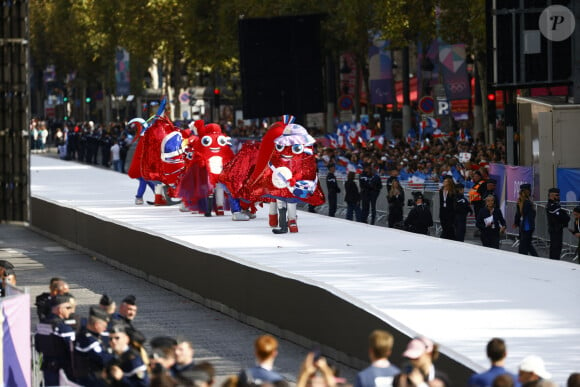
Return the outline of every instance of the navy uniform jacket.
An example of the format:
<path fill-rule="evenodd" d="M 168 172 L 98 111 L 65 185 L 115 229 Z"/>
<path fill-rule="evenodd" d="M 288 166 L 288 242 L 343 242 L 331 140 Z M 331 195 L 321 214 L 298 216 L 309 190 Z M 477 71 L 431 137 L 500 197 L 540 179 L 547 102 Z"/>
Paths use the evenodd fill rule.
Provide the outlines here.
<path fill-rule="evenodd" d="M 113 355 L 109 351 L 101 336 L 97 333 L 91 331 L 83 327 L 77 338 L 75 349 L 75 369 L 79 374 L 76 375 L 77 379 L 85 384 L 91 384 L 86 381 L 97 379 L 96 374 L 103 370 L 113 359 Z"/>
<path fill-rule="evenodd" d="M 36 349 L 43 354 L 43 370 L 48 369 L 57 370 L 59 369 L 70 370 L 73 345 L 75 338 L 75 332 L 71 326 L 67 325 L 63 319 L 51 313 L 47 318 L 45 323 L 51 325 L 52 329 L 51 335 L 42 337 L 37 334 L 35 337 L 36 345 Z"/>
<path fill-rule="evenodd" d="M 429 231 L 429 227 L 433 226 L 433 221 L 431 212 L 426 204 L 419 204 L 421 205 L 416 205 L 412 208 L 404 222 L 405 225 L 409 232 L 410 231 L 416 233 L 428 235 Z"/>
<path fill-rule="evenodd" d="M 120 355 L 115 355 L 111 365 L 117 365 L 123 372 L 123 376 L 121 380 L 117 381 L 113 381 L 112 385 L 115 386 L 144 387 L 149 385 L 149 379 L 147 371 L 147 367 L 138 353 L 133 348 L 129 348 Z"/>
<path fill-rule="evenodd" d="M 548 228 L 549 232 L 559 232 L 569 224 L 570 217 L 566 211 L 562 209 L 559 201 L 549 200 L 546 209 L 548 221 Z"/>
<path fill-rule="evenodd" d="M 468 214 L 472 214 L 473 212 L 465 195 L 460 194 L 456 195 L 455 211 L 456 219 L 465 220 Z"/>
<path fill-rule="evenodd" d="M 332 173 L 328 172 L 326 179 L 327 187 L 327 191 L 330 193 L 340 193 L 341 191 L 337 183 L 337 181 L 336 176 Z"/>

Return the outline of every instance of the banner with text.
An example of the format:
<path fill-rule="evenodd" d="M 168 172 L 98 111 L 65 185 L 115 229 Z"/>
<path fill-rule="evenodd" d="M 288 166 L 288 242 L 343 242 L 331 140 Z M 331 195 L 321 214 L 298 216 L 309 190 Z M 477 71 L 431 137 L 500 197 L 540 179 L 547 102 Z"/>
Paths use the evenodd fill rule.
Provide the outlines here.
<path fill-rule="evenodd" d="M 520 189 L 520 185 L 525 183 L 533 185 L 533 167 L 517 166 L 506 166 L 506 197 L 507 201 L 517 201 L 519 194 Z M 533 186 L 532 189 L 533 192 Z"/>

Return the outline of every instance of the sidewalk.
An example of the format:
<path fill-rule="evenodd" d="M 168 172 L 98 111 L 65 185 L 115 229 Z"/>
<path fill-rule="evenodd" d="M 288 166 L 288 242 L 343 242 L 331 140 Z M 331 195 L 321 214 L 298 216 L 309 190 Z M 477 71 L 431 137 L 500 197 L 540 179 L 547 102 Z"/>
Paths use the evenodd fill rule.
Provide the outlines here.
<path fill-rule="evenodd" d="M 209 361 L 215 366 L 217 378 L 215 384 L 219 386 L 227 376 L 235 374 L 241 369 L 254 364 L 253 340 L 264 332 L 239 322 L 227 316 L 193 302 L 183 297 L 109 266 L 87 255 L 71 249 L 44 236 L 23 225 L 15 224 L 0 224 L 0 259 L 7 260 L 15 265 L 18 286 L 28 289 L 33 306 L 35 296 L 47 290 L 50 278 L 57 276 L 63 278 L 69 283 L 72 293 L 78 301 L 77 314 L 87 316 L 89 306 L 97 303 L 104 292 L 118 303 L 127 295 L 132 293 L 136 296 L 139 309 L 134 323 L 150 339 L 158 335 L 183 336 L 193 342 L 196 362 Z M 302 361 L 308 350 L 287 341 L 280 340 L 280 354 L 276 362 L 276 369 L 294 384 Z M 353 382 L 356 370 L 338 364 L 342 376 Z M 38 322 L 36 310 L 32 305 L 32 328 Z"/>

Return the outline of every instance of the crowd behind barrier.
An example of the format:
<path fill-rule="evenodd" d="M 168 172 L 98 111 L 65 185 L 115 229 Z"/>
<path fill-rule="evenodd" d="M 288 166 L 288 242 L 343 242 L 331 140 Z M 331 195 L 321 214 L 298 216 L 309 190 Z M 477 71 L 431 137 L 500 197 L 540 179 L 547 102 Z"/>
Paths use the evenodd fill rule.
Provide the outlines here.
<path fill-rule="evenodd" d="M 438 193 L 440 188 L 440 184 L 433 182 L 419 183 L 401 182 L 405 195 L 405 202 L 413 197 L 413 192 L 422 192 L 429 205 L 433 217 L 434 225 L 430 230 L 430 236 L 439 237 L 441 230 L 439 218 L 440 200 Z M 546 210 L 547 201 L 537 201 L 533 203 L 536 213 L 536 219 L 534 237 L 534 244 L 546 250 L 549 246 L 550 240 Z M 516 211 L 516 202 L 506 201 L 505 205 L 504 216 L 507 226 L 502 243 L 507 243 L 517 246 L 518 242 L 518 230 L 513 227 L 513 222 Z M 563 246 L 561 258 L 578 262 L 579 258 L 576 255 L 576 250 L 579 240 L 566 229 L 563 230 Z M 387 178 L 382 178 L 383 187 L 377 201 L 377 225 L 387 227 L 388 207 L 386 185 Z M 338 195 L 338 208 L 335 216 L 345 218 L 347 208 L 344 198 L 345 191 L 344 187 L 345 177 L 337 177 L 341 191 Z M 580 202 L 561 202 L 561 207 L 571 215 L 574 208 L 580 205 Z M 469 232 L 475 232 L 475 214 L 467 216 L 467 227 Z M 323 214 L 328 213 L 328 204 L 317 207 L 316 212 Z M 322 188 L 326 196 L 325 174 L 321 174 L 320 179 Z M 413 206 L 405 205 L 403 215 L 405 219 Z M 464 193 L 466 196 L 469 189 L 465 189 Z M 354 179 L 357 185 L 359 185 L 358 179 Z"/>
<path fill-rule="evenodd" d="M 452 138 L 431 138 L 424 141 L 396 141 L 384 146 L 353 144 L 348 148 L 329 147 L 318 144 L 318 163 L 321 185 L 326 194 L 325 180 L 328 163 L 334 163 L 337 167 L 336 178 L 343 189 L 347 170 L 355 170 L 359 173 L 364 164 L 371 164 L 381 177 L 383 187 L 377 201 L 377 225 L 386 226 L 388 215 L 386 181 L 392 170 L 396 170 L 405 194 L 405 202 L 413 197 L 412 192 L 422 192 L 429 206 L 434 222 L 430 235 L 439 237 L 441 230 L 439 219 L 439 190 L 444 176 L 452 175 L 455 181 L 465 184 L 465 195 L 473 185 L 472 172 L 478 169 L 496 165 L 501 170 L 505 169 L 505 146 L 500 140 L 489 147 L 475 140 L 462 141 Z M 39 138 L 37 127 L 42 128 L 45 145 L 56 145 L 60 158 L 108 167 L 112 167 L 111 148 L 115 141 L 120 145 L 121 161 L 120 172 L 125 172 L 130 164 L 135 147 L 133 135 L 123 123 L 113 123 L 102 125 L 91 122 L 82 122 L 70 127 L 52 129 L 47 135 L 47 124 L 41 121 L 31 124 L 31 134 Z M 234 150 L 239 150 L 243 142 L 258 141 L 267 128 L 255 126 L 230 126 L 225 129 L 233 137 L 232 144 Z M 549 244 L 544 202 L 534 203 L 538 214 L 534 243 L 544 247 Z M 508 225 L 504 238 L 516 239 L 513 243 L 517 243 L 517 231 L 512 226 L 514 202 L 507 201 L 502 208 Z M 568 257 L 574 253 L 577 239 L 565 231 L 562 257 Z M 337 197 L 337 216 L 344 217 L 347 209 L 344 199 L 345 189 Z M 497 189 L 507 193 L 512 170 L 525 167 L 512 167 L 505 174 L 505 184 L 500 184 Z M 468 231 L 475 226 L 475 213 L 467 217 Z M 405 219 L 412 207 L 406 204 L 402 210 Z M 327 204 L 319 207 L 318 213 L 328 213 Z M 563 203 L 569 211 L 576 203 Z M 40 140 L 33 143 L 34 149 L 39 149 Z M 499 199 L 504 196 L 497 192 Z M 354 180 L 359 184 L 358 177 Z M 468 158 L 461 157 L 468 154 Z"/>
<path fill-rule="evenodd" d="M 548 229 L 548 222 L 546 209 L 547 201 L 537 201 L 533 203 L 536 213 L 536 220 L 534 234 L 534 244 L 545 249 L 549 247 L 550 237 Z M 566 227 L 563 231 L 563 245 L 561 257 L 578 262 L 579 258 L 575 255 L 578 244 L 578 240 Z M 507 234 L 514 238 L 514 243 L 518 243 L 517 239 L 518 235 L 517 231 L 512 226 L 513 221 L 516 211 L 517 202 L 507 201 L 505 211 L 505 218 L 508 225 Z M 574 208 L 580 206 L 580 202 L 560 202 L 562 208 L 568 212 L 571 218 L 570 225 L 573 221 L 572 213 Z"/>

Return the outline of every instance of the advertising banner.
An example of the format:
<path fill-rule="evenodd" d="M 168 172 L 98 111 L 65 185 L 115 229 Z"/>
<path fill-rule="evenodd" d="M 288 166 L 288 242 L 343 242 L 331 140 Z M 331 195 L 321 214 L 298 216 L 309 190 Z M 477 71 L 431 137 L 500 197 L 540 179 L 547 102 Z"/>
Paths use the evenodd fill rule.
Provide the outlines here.
<path fill-rule="evenodd" d="M 448 101 L 467 99 L 470 97 L 470 88 L 467 70 L 465 44 L 459 44 L 449 45 L 447 44 L 441 44 L 439 52 L 439 60 L 444 81 L 443 81 Z"/>
<path fill-rule="evenodd" d="M 557 168 L 557 184 L 561 191 L 560 196 L 561 201 L 570 202 L 575 202 L 580 201 L 580 168 Z"/>
<path fill-rule="evenodd" d="M 532 184 L 532 193 L 533 191 L 533 168 L 524 166 L 506 166 L 506 201 L 517 201 L 519 194 L 520 189 L 520 185 L 525 183 Z"/>
<path fill-rule="evenodd" d="M 1 299 L 2 336 L 2 379 L 5 386 L 31 386 L 31 353 L 30 330 L 30 296 L 27 294 L 18 294 Z"/>

